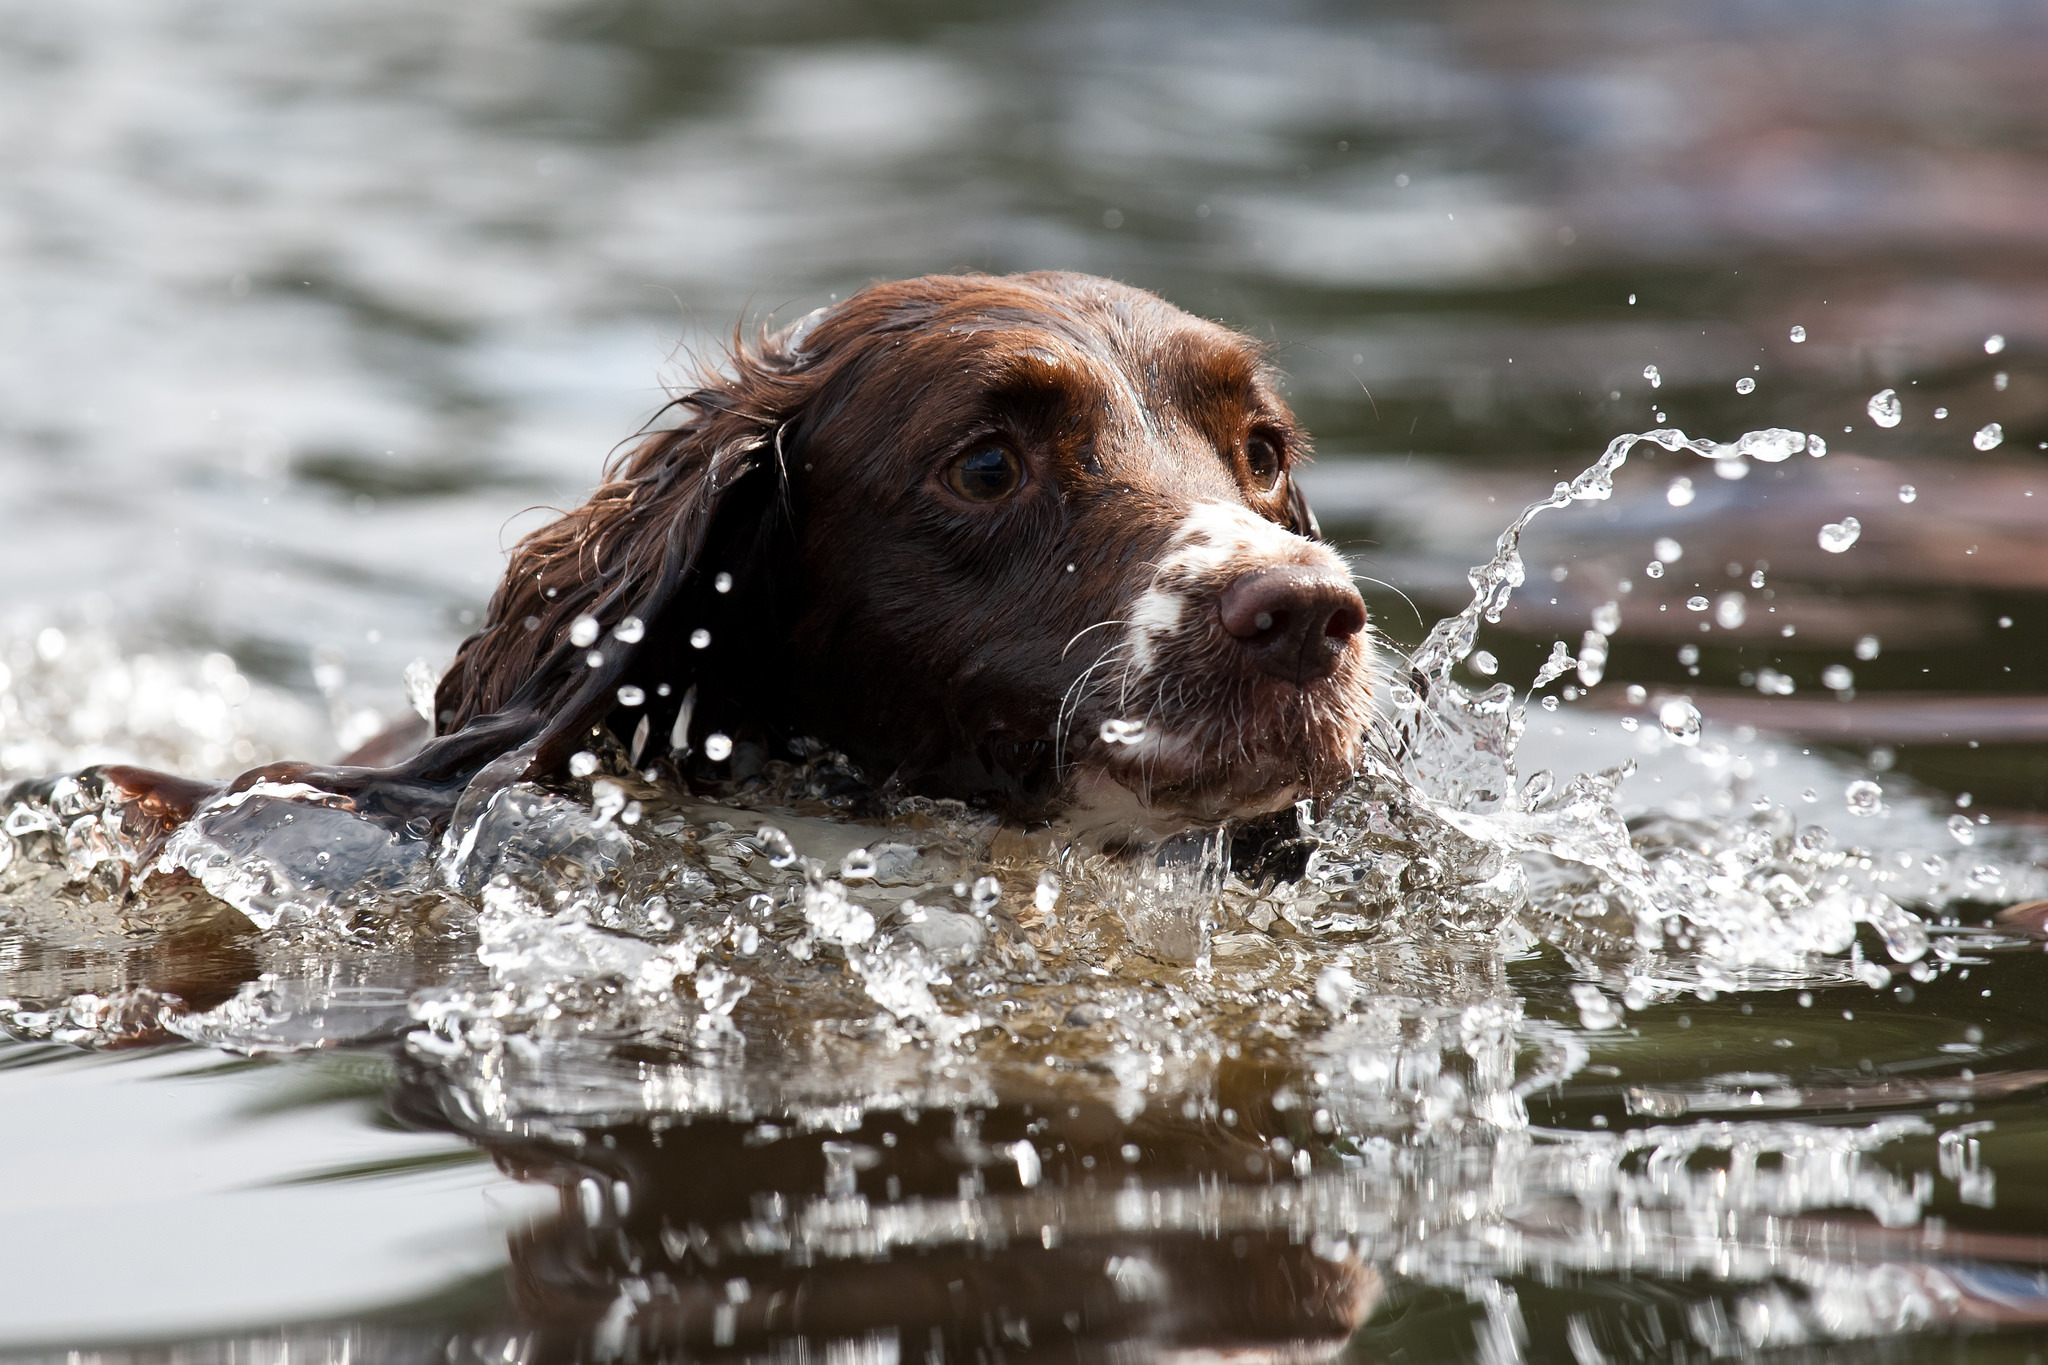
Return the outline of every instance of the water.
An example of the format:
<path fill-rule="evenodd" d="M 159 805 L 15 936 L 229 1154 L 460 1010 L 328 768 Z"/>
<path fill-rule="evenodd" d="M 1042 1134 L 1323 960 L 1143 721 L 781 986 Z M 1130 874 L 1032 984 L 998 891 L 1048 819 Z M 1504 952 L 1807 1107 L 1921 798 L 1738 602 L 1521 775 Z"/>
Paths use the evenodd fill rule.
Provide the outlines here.
<path fill-rule="evenodd" d="M 1917 179 L 1962 137 L 1985 184 L 2037 194 L 2033 98 L 2048 35 L 2010 11 L 1659 9 L 1596 27 L 1574 12 L 809 11 L 538 4 L 470 12 L 313 6 L 266 18 L 109 2 L 9 15 L 5 115 L 14 127 L 0 545 L 14 618 L 0 655 L 0 772 L 10 781 L 122 756 L 206 775 L 338 751 L 417 698 L 481 604 L 521 505 L 575 499 L 609 446 L 651 408 L 674 341 L 710 346 L 742 312 L 793 314 L 872 276 L 957 264 L 1096 268 L 1270 334 L 1323 451 L 1311 495 L 1373 588 L 1375 621 L 1407 650 L 1366 777 L 1262 869 L 1197 836 L 1133 863 L 1083 857 L 930 802 L 849 824 L 832 755 L 792 755 L 743 811 L 643 787 L 605 753 L 564 793 L 510 787 L 468 813 L 448 846 L 375 838 L 304 792 L 265 791 L 194 826 L 134 901 L 111 895 L 133 872 L 86 791 L 54 791 L 10 814 L 0 992 L 21 1041 L 6 1050 L 13 1199 L 0 1266 L 0 1349 L 386 1359 L 822 1352 L 844 1358 L 1337 1346 L 1362 1359 L 1673 1359 L 1795 1348 L 2020 1359 L 2041 1345 L 2039 915 L 1991 916 L 2042 893 L 2039 671 L 2039 217 Z M 1884 387 L 1901 417 L 1873 432 L 1864 399 Z"/>

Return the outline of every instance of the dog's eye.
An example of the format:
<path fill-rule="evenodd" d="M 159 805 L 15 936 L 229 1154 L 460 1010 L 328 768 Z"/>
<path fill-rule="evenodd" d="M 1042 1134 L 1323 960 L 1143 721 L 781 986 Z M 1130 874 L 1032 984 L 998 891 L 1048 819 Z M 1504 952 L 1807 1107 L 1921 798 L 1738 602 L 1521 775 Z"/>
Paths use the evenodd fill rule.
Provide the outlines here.
<path fill-rule="evenodd" d="M 1245 459 L 1252 478 L 1262 491 L 1269 491 L 1277 485 L 1282 469 L 1282 460 L 1278 445 L 1268 436 L 1255 432 L 1248 437 L 1245 444 Z"/>
<path fill-rule="evenodd" d="M 959 496 L 971 502 L 984 503 L 1000 500 L 1014 492 L 1022 485 L 1024 474 L 1022 462 L 1012 450 L 1000 444 L 988 444 L 974 448 L 953 461 L 946 471 L 947 485 Z"/>

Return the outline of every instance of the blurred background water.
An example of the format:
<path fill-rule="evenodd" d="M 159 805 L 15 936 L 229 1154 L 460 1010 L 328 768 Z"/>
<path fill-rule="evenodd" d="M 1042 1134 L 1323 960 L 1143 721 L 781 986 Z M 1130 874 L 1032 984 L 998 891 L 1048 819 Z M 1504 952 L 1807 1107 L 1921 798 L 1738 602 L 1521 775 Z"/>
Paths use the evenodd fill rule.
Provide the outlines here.
<path fill-rule="evenodd" d="M 1720 439 L 1772 425 L 1825 436 L 1833 453 L 1718 481 L 1698 462 L 1633 473 L 1613 507 L 1532 537 L 1530 564 L 1556 587 L 1527 594 L 1489 648 L 1524 671 L 1628 577 L 1635 594 L 1609 677 L 1694 688 L 1731 721 L 1810 735 L 2023 818 L 2048 807 L 2048 463 L 2048 6 L 2037 0 L 1454 0 L 1433 4 L 690 3 L 686 0 L 306 0 L 255 8 L 198 0 L 0 0 L 0 594 L 17 675 L 96 628 L 129 649 L 233 660 L 226 669 L 307 701 L 304 751 L 332 752 L 402 706 L 401 668 L 451 655 L 536 506 L 571 504 L 696 357 L 881 278 L 944 270 L 1075 269 L 1119 277 L 1267 339 L 1322 453 L 1311 490 L 1360 567 L 1418 598 L 1420 617 L 1388 591 L 1373 606 L 1397 639 L 1453 604 L 1511 508 L 1585 465 L 1613 434 L 1667 424 Z M 1675 605 L 1696 593 L 1749 592 L 1748 617 L 1708 635 Z M 0 732 L 0 776 L 20 776 L 54 760 L 17 718 Z M 17 1328 L 13 1342 L 51 1342 L 91 1321 L 84 1309 Z M 1862 544 L 1827 555 L 1814 532 L 1855 511 Z M 1865 401 L 1884 388 L 1903 395 L 1903 421 L 1876 426 Z M 1665 535 L 1687 548 L 1657 584 L 1641 572 Z M 194 765 L 230 771 L 248 759 L 227 742 Z"/>

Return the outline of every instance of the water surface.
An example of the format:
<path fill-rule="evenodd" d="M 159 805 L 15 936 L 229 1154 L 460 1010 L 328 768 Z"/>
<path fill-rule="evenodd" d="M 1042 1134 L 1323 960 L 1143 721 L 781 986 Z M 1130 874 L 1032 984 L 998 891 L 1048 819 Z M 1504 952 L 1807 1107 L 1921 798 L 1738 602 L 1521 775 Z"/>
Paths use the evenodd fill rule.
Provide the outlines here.
<path fill-rule="evenodd" d="M 1626 430 L 1821 435 L 1829 454 L 1737 463 L 1639 447 L 1610 498 L 1544 514 L 1524 544 L 1528 581 L 1455 678 L 1519 686 L 1617 604 L 1602 681 L 1562 674 L 1531 707 L 1518 779 L 1639 763 L 1615 799 L 1642 852 L 1698 851 L 1723 940 L 1640 946 L 1627 913 L 1536 858 L 1530 907 L 1509 917 L 1387 844 L 1336 848 L 1315 905 L 1185 876 L 1132 883 L 912 811 L 884 833 L 916 857 L 869 881 L 842 877 L 847 850 L 879 842 L 794 785 L 744 819 L 650 795 L 628 850 L 588 828 L 590 791 L 540 813 L 606 895 L 563 922 L 541 843 L 504 844 L 522 899 L 262 933 L 205 900 L 126 913 L 93 896 L 9 891 L 0 979 L 22 1041 L 6 1050 L 9 1233 L 0 1261 L 0 1347 L 15 1355 L 512 1359 L 739 1353 L 904 1360 L 1349 1344 L 1356 1359 L 1693 1359 L 1792 1351 L 2021 1360 L 2043 1343 L 2040 943 L 1992 912 L 2040 891 L 2045 586 L 2048 20 L 2025 4 L 1044 7 L 304 4 L 278 13 L 112 1 L 6 10 L 0 108 L 10 133 L 0 249 L 0 580 L 8 584 L 0 768 L 7 781 L 121 755 L 201 774 L 337 752 L 404 708 L 403 667 L 450 657 L 534 505 L 572 502 L 696 351 L 889 274 L 1058 267 L 1111 273 L 1269 338 L 1322 452 L 1310 491 L 1397 644 L 1462 605 L 1502 526 Z M 1732 920 L 1778 874 L 1817 892 L 1844 874 L 1915 913 L 1821 952 L 1813 918 Z M 180 999 L 193 1044 L 82 1052 L 123 1038 L 138 986 Z M 835 882 L 907 951 L 885 961 L 802 894 Z M 1658 709 L 1681 693 L 1705 716 L 1699 745 L 1664 739 Z M 768 818 L 820 867 L 774 866 L 756 830 Z M 1838 555 L 1818 535 L 1853 514 L 1862 534 Z M 1877 427 L 1865 401 L 1900 394 L 1900 424 Z M 1882 814 L 1852 814 L 1855 782 L 1877 782 Z"/>

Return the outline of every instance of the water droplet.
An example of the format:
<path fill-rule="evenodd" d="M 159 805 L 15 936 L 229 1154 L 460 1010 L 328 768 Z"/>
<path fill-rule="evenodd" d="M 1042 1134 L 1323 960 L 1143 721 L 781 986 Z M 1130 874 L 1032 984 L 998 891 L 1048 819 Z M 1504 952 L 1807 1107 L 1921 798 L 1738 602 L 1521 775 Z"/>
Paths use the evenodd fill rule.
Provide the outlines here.
<path fill-rule="evenodd" d="M 2009 629 L 2012 625 L 2014 619 L 2009 616 L 2002 616 L 1997 619 L 1997 625 L 2002 629 Z"/>
<path fill-rule="evenodd" d="M 1696 707 L 1686 698 L 1669 698 L 1660 705 L 1658 715 L 1659 723 L 1670 738 L 1682 745 L 1696 745 L 1701 737 L 1702 719 Z"/>
<path fill-rule="evenodd" d="M 1643 376 L 1650 384 L 1653 389 L 1661 386 L 1661 373 L 1655 364 L 1644 367 Z"/>
<path fill-rule="evenodd" d="M 601 652 L 592 650 L 585 657 L 585 662 L 588 667 L 594 670 L 603 667 L 605 659 Z"/>
<path fill-rule="evenodd" d="M 643 639 L 645 634 L 645 626 L 639 617 L 629 615 L 621 620 L 612 633 L 614 638 L 627 644 L 636 643 Z"/>
<path fill-rule="evenodd" d="M 995 877 L 985 875 L 974 881 L 969 900 L 970 909 L 977 914 L 985 915 L 993 911 L 1001 897 L 1001 884 Z"/>
<path fill-rule="evenodd" d="M 1647 698 L 1647 689 L 1640 684 L 1630 684 L 1626 689 L 1625 694 L 1626 699 L 1630 704 L 1641 705 Z"/>
<path fill-rule="evenodd" d="M 733 742 L 729 737 L 721 733 L 712 733 L 705 738 L 703 749 L 705 757 L 714 762 L 723 761 L 730 757 L 733 749 Z"/>
<path fill-rule="evenodd" d="M 707 648 L 711 642 L 711 634 L 708 629 L 700 627 L 690 632 L 689 641 L 693 648 L 701 650 Z"/>
<path fill-rule="evenodd" d="M 1103 742 L 1111 744 L 1137 744 L 1144 738 L 1146 726 L 1143 720 L 1128 720 L 1113 718 L 1103 721 L 1099 729 L 1099 736 Z"/>
<path fill-rule="evenodd" d="M 1818 434 L 1809 433 L 1807 437 L 1807 453 L 1815 459 L 1823 457 L 1829 452 L 1826 440 Z"/>
<path fill-rule="evenodd" d="M 1737 629 L 1746 621 L 1746 597 L 1741 592 L 1727 592 L 1718 596 L 1715 602 L 1715 619 L 1723 629 Z"/>
<path fill-rule="evenodd" d="M 1673 479 L 1667 489 L 1666 496 L 1667 503 L 1674 507 L 1683 507 L 1692 503 L 1696 495 L 1693 483 L 1689 477 L 1680 476 Z"/>
<path fill-rule="evenodd" d="M 1949 414 L 1949 410 L 1944 406 L 1934 408 L 1933 416 L 1937 420 L 1945 420 Z"/>
<path fill-rule="evenodd" d="M 1744 376 L 1735 382 L 1736 393 L 1746 395 L 1753 392 L 1756 387 L 1756 382 L 1753 377 Z"/>
<path fill-rule="evenodd" d="M 1697 646 L 1692 644 L 1688 644 L 1681 647 L 1677 652 L 1677 656 L 1681 664 L 1689 666 L 1698 664 L 1700 652 Z"/>
<path fill-rule="evenodd" d="M 1911 484 L 1902 484 L 1898 491 L 1899 501 L 1904 504 L 1911 504 L 1917 499 L 1917 488 Z"/>
<path fill-rule="evenodd" d="M 1954 814 L 1947 818 L 1946 826 L 1952 837 L 1961 845 L 1968 846 L 1974 844 L 1975 834 L 1975 825 L 1969 817 L 1961 814 Z"/>
<path fill-rule="evenodd" d="M 1780 428 L 1770 428 L 1744 434 L 1737 442 L 1736 448 L 1740 456 L 1754 459 L 1764 463 L 1780 463 L 1806 448 L 1808 438 L 1802 433 Z"/>
<path fill-rule="evenodd" d="M 721 571 L 714 578 L 713 582 L 714 590 L 721 594 L 729 593 L 733 585 L 733 576 L 728 572 Z"/>
<path fill-rule="evenodd" d="M 1872 396 L 1867 402 L 1866 409 L 1872 420 L 1881 427 L 1890 428 L 1899 425 L 1903 417 L 1903 406 L 1895 389 L 1887 388 Z"/>
<path fill-rule="evenodd" d="M 1056 907 L 1061 891 L 1061 883 L 1057 874 L 1049 868 L 1040 873 L 1034 893 L 1034 905 L 1041 915 L 1049 915 Z"/>
<path fill-rule="evenodd" d="M 1766 586 L 1766 578 L 1764 570 L 1759 568 L 1750 575 L 1749 582 L 1752 588 L 1760 589 Z"/>
<path fill-rule="evenodd" d="M 1866 662 L 1878 658 L 1881 651 L 1881 643 L 1879 637 L 1872 635 L 1864 635 L 1858 639 L 1854 647 L 1854 654 L 1858 660 Z"/>
<path fill-rule="evenodd" d="M 589 776 L 598 770 L 599 760 L 595 754 L 588 751 L 579 751 L 570 758 L 568 767 L 572 775 L 579 777 Z"/>
<path fill-rule="evenodd" d="M 1647 563 L 1644 570 L 1646 577 L 1653 579 L 1661 579 L 1665 572 L 1665 566 L 1662 561 L 1653 559 Z"/>
<path fill-rule="evenodd" d="M 1473 652 L 1468 661 L 1471 671 L 1482 676 L 1490 677 L 1496 675 L 1498 668 L 1498 660 L 1488 651 L 1481 649 Z"/>
<path fill-rule="evenodd" d="M 1883 809 L 1882 789 L 1876 782 L 1865 779 L 1857 779 L 1848 783 L 1844 790 L 1845 804 L 1850 814 L 1861 817 L 1877 816 Z"/>
<path fill-rule="evenodd" d="M 1853 546 L 1860 536 L 1861 526 L 1857 518 L 1850 516 L 1837 523 L 1827 523 L 1822 526 L 1818 534 L 1818 545 L 1825 551 L 1838 554 Z"/>
<path fill-rule="evenodd" d="M 1633 733 L 1639 729 L 1639 720 L 1633 716 L 1623 716 L 1620 721 L 1621 729 Z"/>
<path fill-rule="evenodd" d="M 1988 451 L 2003 443 L 2004 435 L 2001 424 L 1994 422 L 1981 427 L 1972 437 L 1972 444 L 1978 451 Z"/>
<path fill-rule="evenodd" d="M 1598 987 L 1587 983 L 1576 983 L 1571 988 L 1572 997 L 1579 1009 L 1582 1028 L 1594 1031 L 1615 1028 L 1622 1019 L 1614 1004 Z"/>
<path fill-rule="evenodd" d="M 1994 391 L 2003 392 L 2009 388 L 2009 373 L 2001 371 L 1994 374 L 1993 380 Z"/>
<path fill-rule="evenodd" d="M 1342 966 L 1329 966 L 1321 972 L 1315 984 L 1314 993 L 1319 1004 L 1332 1015 L 1341 1016 L 1347 1012 L 1358 990 L 1355 978 Z"/>
<path fill-rule="evenodd" d="M 1838 663 L 1827 666 L 1821 674 L 1823 685 L 1832 690 L 1842 691 L 1854 686 L 1854 673 L 1844 665 Z"/>
<path fill-rule="evenodd" d="M 2000 334 L 1991 334 L 1983 344 L 1986 354 L 1997 354 L 2003 351 L 2006 345 L 2006 338 Z"/>
<path fill-rule="evenodd" d="M 842 859 L 840 873 L 842 879 L 846 881 L 855 881 L 871 879 L 876 875 L 877 863 L 873 854 L 867 848 L 856 848 L 846 853 Z"/>
<path fill-rule="evenodd" d="M 1696 612 L 1705 612 L 1711 604 L 1708 598 L 1702 595 L 1695 595 L 1687 599 L 1686 603 L 1687 609 Z"/>
<path fill-rule="evenodd" d="M 1773 668 L 1765 667 L 1758 671 L 1755 681 L 1755 688 L 1763 696 L 1778 696 L 1791 695 L 1796 689 L 1796 683 L 1793 678 Z"/>
<path fill-rule="evenodd" d="M 573 620 L 570 629 L 570 639 L 572 644 L 579 648 L 586 648 L 596 641 L 600 633 L 600 623 L 593 617 L 584 613 Z"/>
<path fill-rule="evenodd" d="M 767 858 L 771 865 L 779 869 L 791 867 L 798 861 L 798 854 L 786 833 L 774 826 L 764 824 L 757 829 L 754 839 L 755 844 Z"/>
<path fill-rule="evenodd" d="M 1547 694 L 1541 698 L 1540 704 L 1545 711 L 1550 712 L 1556 711 L 1560 704 L 1556 695 Z"/>
<path fill-rule="evenodd" d="M 1800 325 L 1795 325 L 1790 328 L 1789 337 L 1790 341 L 1795 344 L 1805 342 L 1807 338 L 1807 331 L 1805 327 Z"/>
<path fill-rule="evenodd" d="M 1617 601 L 1610 600 L 1595 608 L 1591 616 L 1592 627 L 1601 634 L 1611 636 L 1618 632 L 1621 622 L 1621 612 Z"/>
<path fill-rule="evenodd" d="M 1667 564 L 1681 560 L 1683 553 L 1682 545 L 1674 539 L 1669 537 L 1659 537 L 1653 544 L 1653 552 L 1657 559 Z"/>

